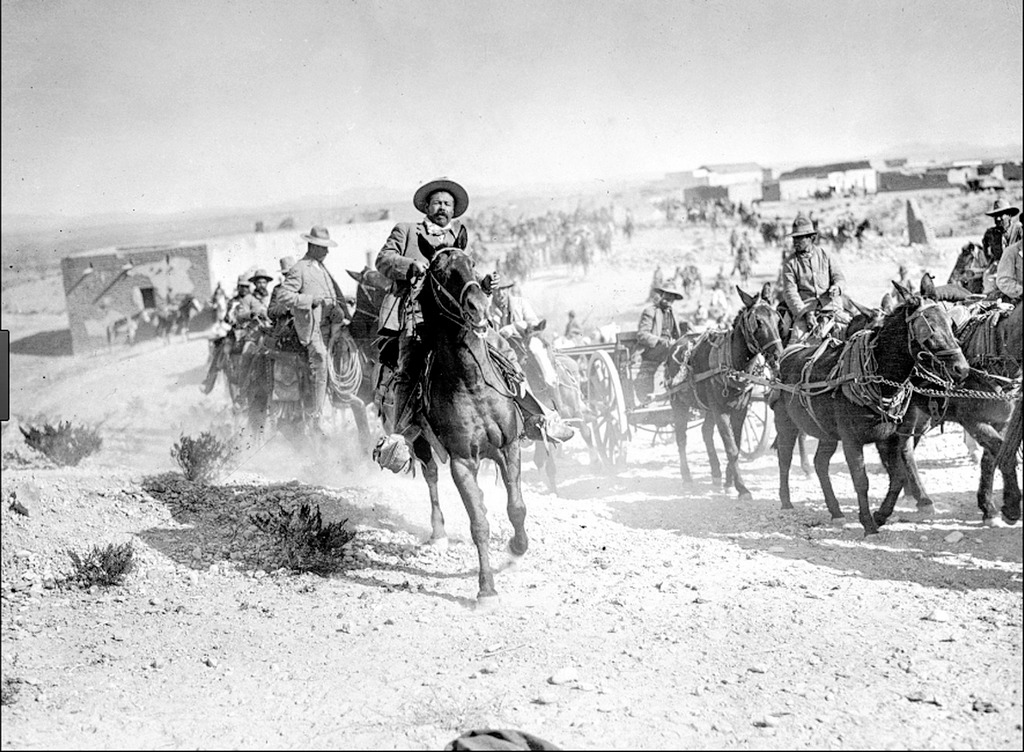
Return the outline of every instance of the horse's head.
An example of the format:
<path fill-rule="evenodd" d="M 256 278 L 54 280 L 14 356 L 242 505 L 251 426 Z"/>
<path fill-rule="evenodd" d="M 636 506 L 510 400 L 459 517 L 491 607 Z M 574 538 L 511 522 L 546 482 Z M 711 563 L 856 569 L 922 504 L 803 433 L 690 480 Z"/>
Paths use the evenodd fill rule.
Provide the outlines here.
<path fill-rule="evenodd" d="M 950 316 L 947 310 L 934 300 L 935 292 L 934 283 L 928 274 L 922 278 L 920 295 L 915 294 L 898 282 L 892 282 L 902 302 L 887 318 L 883 328 L 892 320 L 902 321 L 905 327 L 909 352 L 913 358 L 917 369 L 935 376 L 938 370 L 938 381 L 962 382 L 967 376 L 970 368 L 955 337 Z"/>
<path fill-rule="evenodd" d="M 473 258 L 462 247 L 448 247 L 437 250 L 434 254 L 426 275 L 425 294 L 421 295 L 425 317 L 433 313 L 441 320 L 470 329 L 479 336 L 483 336 L 487 328 L 489 301 L 477 278 Z"/>
<path fill-rule="evenodd" d="M 758 295 L 751 295 L 737 286 L 737 290 L 744 305 L 738 313 L 734 325 L 739 331 L 752 355 L 762 354 L 769 363 L 776 363 L 781 356 L 783 347 L 781 338 L 782 318 L 779 312 L 772 303 L 772 289 L 770 283 L 765 283 Z"/>

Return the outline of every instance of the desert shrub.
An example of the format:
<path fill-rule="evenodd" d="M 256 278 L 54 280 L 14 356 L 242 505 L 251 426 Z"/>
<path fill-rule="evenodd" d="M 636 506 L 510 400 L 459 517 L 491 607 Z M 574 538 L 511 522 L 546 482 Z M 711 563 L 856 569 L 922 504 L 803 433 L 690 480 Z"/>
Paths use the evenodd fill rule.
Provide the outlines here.
<path fill-rule="evenodd" d="M 20 428 L 28 446 L 40 452 L 56 464 L 63 466 L 76 466 L 83 459 L 99 450 L 102 444 L 102 439 L 94 428 L 73 425 L 67 421 L 62 421 L 55 427 L 49 423 L 45 423 L 40 426 L 32 425 Z"/>
<path fill-rule="evenodd" d="M 231 458 L 235 451 L 232 442 L 220 438 L 208 431 L 203 431 L 197 439 L 183 434 L 171 450 L 171 457 L 177 461 L 186 478 L 195 482 L 210 483 L 217 479 L 223 467 Z"/>
<path fill-rule="evenodd" d="M 5 706 L 13 705 L 17 701 L 21 688 L 21 680 L 9 677 L 4 677 L 2 681 L 2 687 L 0 687 L 0 705 Z"/>
<path fill-rule="evenodd" d="M 348 519 L 323 525 L 319 505 L 312 507 L 305 503 L 290 509 L 280 506 L 276 512 L 261 512 L 251 515 L 250 519 L 257 528 L 269 536 L 279 558 L 278 565 L 297 570 L 325 574 L 339 569 L 342 563 L 342 547 L 355 539 L 355 533 L 344 528 Z"/>
<path fill-rule="evenodd" d="M 77 584 L 84 588 L 94 585 L 105 587 L 120 585 L 134 567 L 134 548 L 130 542 L 118 545 L 108 544 L 102 547 L 96 546 L 83 555 L 71 550 L 67 551 L 74 569 L 72 574 L 67 578 L 67 582 Z"/>

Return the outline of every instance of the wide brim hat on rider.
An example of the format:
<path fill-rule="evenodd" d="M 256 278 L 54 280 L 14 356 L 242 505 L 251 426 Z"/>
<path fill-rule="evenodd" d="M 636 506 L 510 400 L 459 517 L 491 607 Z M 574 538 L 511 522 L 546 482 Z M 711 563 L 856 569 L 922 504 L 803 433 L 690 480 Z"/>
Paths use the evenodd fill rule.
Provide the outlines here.
<path fill-rule="evenodd" d="M 338 246 L 336 242 L 330 239 L 329 232 L 325 226 L 313 226 L 309 233 L 299 235 L 310 244 L 317 245 L 323 247 L 333 247 Z"/>
<path fill-rule="evenodd" d="M 674 285 L 670 284 L 659 285 L 652 288 L 663 295 L 672 296 L 679 300 L 685 299 L 685 293 Z"/>
<path fill-rule="evenodd" d="M 794 238 L 808 236 L 814 236 L 818 234 L 810 220 L 800 215 L 794 220 L 791 231 L 787 236 Z"/>
<path fill-rule="evenodd" d="M 242 287 L 251 288 L 252 286 L 249 275 L 241 274 L 237 280 L 237 286 Z"/>
<path fill-rule="evenodd" d="M 420 187 L 414 194 L 413 203 L 417 210 L 426 214 L 430 196 L 436 192 L 441 191 L 449 193 L 454 199 L 453 219 L 459 217 L 467 210 L 469 202 L 468 192 L 459 184 L 446 178 L 440 178 L 429 182 Z"/>
<path fill-rule="evenodd" d="M 1011 217 L 1020 214 L 1020 209 L 1009 204 L 1007 200 L 1003 198 L 995 199 L 992 210 L 985 212 L 986 215 L 994 217 L 1004 214 L 1009 214 Z"/>
<path fill-rule="evenodd" d="M 251 282 L 255 283 L 259 279 L 263 279 L 269 282 L 274 281 L 274 277 L 265 269 L 259 268 L 248 278 Z"/>

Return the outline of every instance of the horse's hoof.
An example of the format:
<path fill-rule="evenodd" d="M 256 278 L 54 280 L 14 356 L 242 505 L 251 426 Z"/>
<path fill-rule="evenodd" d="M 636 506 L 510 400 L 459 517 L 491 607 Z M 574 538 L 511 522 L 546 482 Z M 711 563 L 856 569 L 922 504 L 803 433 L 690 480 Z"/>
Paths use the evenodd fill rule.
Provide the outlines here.
<path fill-rule="evenodd" d="M 838 529 L 842 529 L 845 525 L 846 520 L 843 516 L 831 518 L 830 523 L 831 526 Z"/>
<path fill-rule="evenodd" d="M 434 538 L 427 541 L 424 545 L 441 552 L 447 551 L 449 547 L 449 540 L 446 536 L 441 538 Z"/>
<path fill-rule="evenodd" d="M 930 504 L 922 506 L 918 506 L 914 512 L 910 516 L 913 521 L 922 521 L 930 519 L 935 516 L 935 508 L 933 504 Z"/>
<path fill-rule="evenodd" d="M 1014 524 L 1005 520 L 1000 516 L 993 517 L 989 517 L 983 520 L 984 525 L 991 528 L 1005 528 L 1012 527 Z"/>
<path fill-rule="evenodd" d="M 740 493 L 738 497 L 738 501 L 743 502 L 749 502 L 753 501 L 752 495 L 749 491 Z"/>
<path fill-rule="evenodd" d="M 475 607 L 476 613 L 491 613 L 500 610 L 501 604 L 498 594 L 492 595 L 478 595 Z"/>
<path fill-rule="evenodd" d="M 511 538 L 508 543 L 507 550 L 510 556 L 517 560 L 522 558 L 526 553 L 528 549 L 528 543 L 519 551 L 516 550 L 515 539 Z"/>

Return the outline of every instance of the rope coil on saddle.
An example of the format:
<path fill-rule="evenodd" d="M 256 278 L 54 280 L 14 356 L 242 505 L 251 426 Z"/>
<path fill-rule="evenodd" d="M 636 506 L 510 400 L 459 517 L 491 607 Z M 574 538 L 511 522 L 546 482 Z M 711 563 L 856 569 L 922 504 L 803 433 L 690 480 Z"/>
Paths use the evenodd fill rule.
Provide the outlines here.
<path fill-rule="evenodd" d="M 353 338 L 345 327 L 334 327 L 328 346 L 327 373 L 328 394 L 334 404 L 347 404 L 357 399 L 356 393 L 362 381 L 363 373 L 360 352 Z"/>
<path fill-rule="evenodd" d="M 878 369 L 873 350 L 875 332 L 871 330 L 862 330 L 851 336 L 844 345 L 840 357 L 829 378 L 838 381 L 845 377 L 850 377 L 841 387 L 843 395 L 853 403 L 870 408 L 888 421 L 900 422 L 909 407 L 913 392 L 913 387 L 909 379 L 902 382 L 895 382 L 878 377 Z M 895 392 L 888 395 L 881 390 L 880 385 L 895 388 Z"/>

